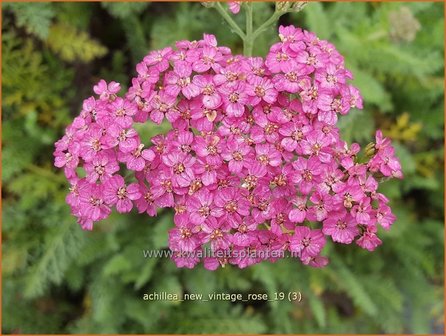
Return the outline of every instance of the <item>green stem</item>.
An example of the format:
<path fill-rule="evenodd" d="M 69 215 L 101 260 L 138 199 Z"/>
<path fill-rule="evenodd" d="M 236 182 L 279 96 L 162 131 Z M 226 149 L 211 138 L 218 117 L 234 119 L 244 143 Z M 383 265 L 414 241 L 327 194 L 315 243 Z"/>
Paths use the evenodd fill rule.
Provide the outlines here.
<path fill-rule="evenodd" d="M 276 10 L 270 18 L 266 21 L 259 27 L 256 29 L 252 35 L 253 41 L 263 32 L 273 24 L 277 22 L 277 21 L 285 12 L 278 11 Z"/>
<path fill-rule="evenodd" d="M 254 39 L 252 35 L 253 35 L 253 13 L 252 2 L 245 3 L 246 7 L 246 35 L 244 41 L 244 55 L 247 56 L 251 57 L 252 55 Z"/>
<path fill-rule="evenodd" d="M 236 33 L 243 39 L 241 40 L 245 40 L 245 34 L 237 24 L 231 17 L 228 13 L 223 7 L 220 2 L 216 2 L 215 4 L 216 4 L 215 8 L 231 27 L 235 33 Z"/>

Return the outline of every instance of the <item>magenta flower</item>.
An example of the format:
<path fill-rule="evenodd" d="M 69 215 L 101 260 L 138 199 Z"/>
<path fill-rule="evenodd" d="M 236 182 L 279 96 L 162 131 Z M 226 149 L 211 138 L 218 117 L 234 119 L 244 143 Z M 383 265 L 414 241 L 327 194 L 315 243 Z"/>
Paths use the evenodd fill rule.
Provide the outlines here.
<path fill-rule="evenodd" d="M 126 185 L 123 177 L 119 175 L 116 175 L 107 180 L 107 181 L 104 185 L 104 199 L 107 204 L 111 206 L 116 204 L 116 208 L 118 212 L 123 213 L 130 212 L 133 207 L 132 201 L 139 199 L 141 196 L 138 184 L 134 183 L 127 186 Z"/>
<path fill-rule="evenodd" d="M 212 215 L 213 211 L 213 194 L 204 188 L 203 190 L 199 191 L 187 200 L 187 208 L 190 215 L 190 221 L 194 224 L 198 225 L 202 224 Z"/>
<path fill-rule="evenodd" d="M 302 107 L 304 112 L 307 113 L 315 114 L 318 112 L 319 98 L 320 94 L 319 91 L 319 87 L 317 83 L 313 83 L 309 77 L 304 77 L 299 81 L 299 85 L 302 91 L 300 91 L 300 97 L 302 101 Z"/>
<path fill-rule="evenodd" d="M 391 208 L 386 204 L 384 203 L 380 203 L 378 207 L 375 211 L 373 211 L 374 216 L 373 214 L 374 219 L 376 219 L 376 223 L 381 225 L 384 229 L 388 230 L 393 223 L 395 222 L 396 218 L 396 216 L 391 212 Z"/>
<path fill-rule="evenodd" d="M 86 183 L 79 187 L 79 211 L 82 218 L 87 220 L 96 221 L 104 219 L 110 215 L 111 210 L 104 200 L 103 185 L 99 185 Z"/>
<path fill-rule="evenodd" d="M 244 197 L 242 193 L 235 188 L 230 187 L 221 190 L 221 192 L 217 193 L 214 200 L 215 206 L 214 212 L 216 217 L 220 217 L 225 216 L 228 220 L 233 219 L 237 219 L 238 215 L 243 216 L 248 216 L 250 212 L 250 205 L 248 200 Z"/>
<path fill-rule="evenodd" d="M 121 162 L 125 162 L 128 169 L 135 171 L 141 171 L 145 168 L 146 161 L 151 161 L 155 159 L 155 154 L 152 149 L 144 149 L 144 144 L 138 144 L 137 148 L 131 152 L 127 153 L 121 153 L 119 158 Z"/>
<path fill-rule="evenodd" d="M 351 213 L 355 218 L 358 224 L 369 224 L 371 219 L 371 215 L 373 210 L 371 206 L 370 198 L 363 198 L 359 204 L 354 206 L 351 210 Z"/>
<path fill-rule="evenodd" d="M 330 213 L 330 216 L 324 220 L 323 225 L 322 232 L 326 235 L 331 236 L 334 242 L 337 242 L 345 244 L 350 244 L 355 238 L 359 233 L 356 221 L 352 216 L 345 211 L 339 211 L 341 212 Z"/>
<path fill-rule="evenodd" d="M 299 154 L 302 154 L 301 142 L 304 138 L 311 130 L 311 126 L 295 122 L 287 123 L 280 128 L 279 133 L 284 136 L 281 142 L 281 144 L 285 150 L 292 152 L 295 151 Z"/>
<path fill-rule="evenodd" d="M 172 52 L 172 48 L 168 47 L 161 50 L 155 51 L 150 52 L 145 58 L 144 56 L 144 61 L 148 66 L 152 66 L 156 68 L 159 72 L 163 72 L 168 69 L 169 65 L 168 59 Z"/>
<path fill-rule="evenodd" d="M 87 181 L 91 183 L 95 183 L 98 179 L 102 182 L 107 181 L 115 172 L 119 171 L 119 166 L 113 153 L 106 154 L 104 153 L 96 157 L 90 162 L 85 163 L 84 167 L 87 174 Z"/>
<path fill-rule="evenodd" d="M 330 152 L 330 143 L 329 139 L 325 136 L 323 132 L 316 131 L 312 131 L 307 135 L 306 139 L 302 141 L 302 146 L 303 154 L 318 157 L 319 160 L 324 163 L 328 163 L 331 160 L 332 156 Z"/>
<path fill-rule="evenodd" d="M 176 97 L 168 95 L 166 91 L 160 91 L 159 94 L 155 95 L 151 101 L 152 110 L 150 113 L 150 119 L 157 124 L 160 124 L 167 113 L 170 112 L 176 102 Z"/>
<path fill-rule="evenodd" d="M 172 152 L 162 156 L 162 160 L 165 165 L 170 168 L 173 182 L 175 186 L 186 187 L 190 185 L 187 177 L 193 177 L 194 173 L 192 167 L 194 165 L 195 159 L 194 157 L 186 153 L 180 152 Z"/>
<path fill-rule="evenodd" d="M 282 161 L 281 159 L 281 155 L 273 145 L 269 144 L 257 144 L 255 147 L 256 155 L 256 159 L 263 165 L 267 166 L 276 167 L 280 165 Z"/>
<path fill-rule="evenodd" d="M 233 225 L 236 225 L 236 232 L 232 235 L 231 239 L 232 243 L 237 246 L 244 247 L 249 246 L 257 240 L 257 236 L 256 231 L 258 224 L 250 217 L 245 217 L 242 221 L 237 223 L 233 223 Z"/>
<path fill-rule="evenodd" d="M 367 228 L 362 235 L 356 242 L 359 246 L 370 251 L 375 251 L 376 247 L 382 244 L 382 241 L 377 237 L 376 232 L 377 230 L 375 226 L 368 226 Z"/>
<path fill-rule="evenodd" d="M 323 235 L 322 231 L 318 229 L 314 230 L 304 226 L 296 227 L 294 235 L 290 239 L 290 243 L 289 247 L 291 251 L 297 253 L 301 260 L 305 260 L 309 258 L 316 257 L 320 253 L 326 242 L 325 236 Z"/>
<path fill-rule="evenodd" d="M 226 112 L 229 117 L 240 117 L 244 114 L 245 110 L 245 106 L 247 105 L 248 100 L 248 96 L 245 92 L 245 84 L 242 82 L 237 82 L 233 83 L 224 85 L 219 88 L 219 92 L 223 94 L 223 105 Z"/>
<path fill-rule="evenodd" d="M 278 93 L 274 87 L 273 83 L 269 79 L 256 76 L 254 76 L 249 79 L 249 84 L 246 90 L 247 95 L 251 97 L 250 101 L 251 105 L 255 105 L 262 101 L 262 100 L 266 102 L 271 104 L 275 102 L 277 98 Z"/>
<path fill-rule="evenodd" d="M 285 73 L 289 70 L 290 66 L 294 61 L 287 52 L 283 52 L 282 43 L 277 43 L 272 46 L 268 55 L 266 59 L 265 64 L 272 73 L 285 72 Z"/>
<path fill-rule="evenodd" d="M 96 84 L 93 88 L 94 92 L 99 95 L 101 100 L 106 100 L 113 99 L 120 90 L 120 84 L 113 81 L 108 84 L 104 80 L 100 80 L 98 84 Z"/>
<path fill-rule="evenodd" d="M 347 77 L 345 69 L 336 67 L 333 63 L 329 63 L 325 68 L 319 68 L 315 73 L 315 78 L 320 84 L 322 88 L 327 88 L 331 90 L 336 90 L 340 85 L 338 84 L 345 85 Z"/>
<path fill-rule="evenodd" d="M 119 150 L 126 153 L 134 150 L 139 146 L 138 139 L 138 133 L 133 128 L 126 129 L 121 126 L 117 124 L 112 124 L 107 130 L 107 135 L 105 140 L 105 144 L 110 148 L 114 147 L 119 146 Z"/>
<path fill-rule="evenodd" d="M 135 200 L 135 203 L 140 214 L 141 213 L 146 213 L 150 216 L 156 216 L 157 213 L 155 204 L 154 203 L 154 196 L 150 190 L 144 185 L 143 184 L 139 184 L 139 191 L 141 195 L 141 197 Z"/>
<path fill-rule="evenodd" d="M 247 144 L 243 138 L 239 137 L 229 140 L 226 144 L 226 148 L 223 150 L 221 155 L 224 160 L 228 161 L 228 168 L 230 172 L 236 174 L 240 173 L 247 164 L 252 157 L 250 154 L 252 152 L 252 148 Z"/>
<path fill-rule="evenodd" d="M 364 192 L 362 188 L 358 183 L 353 180 L 349 180 L 348 182 L 341 187 L 333 198 L 334 203 L 337 203 L 343 206 L 347 209 L 352 209 L 353 205 L 361 202 L 365 197 Z"/>
<path fill-rule="evenodd" d="M 199 88 L 193 83 L 191 81 L 192 68 L 191 65 L 183 61 L 175 62 L 174 71 L 167 73 L 165 79 L 165 83 L 166 85 L 165 90 L 168 95 L 174 97 L 178 96 L 180 92 L 188 99 L 198 96 L 200 92 Z"/>
<path fill-rule="evenodd" d="M 200 228 L 191 223 L 188 219 L 188 216 L 182 216 L 176 218 L 175 225 L 177 226 L 169 231 L 169 244 L 174 251 L 187 252 L 191 252 L 195 250 L 201 243 L 201 238 L 199 234 Z"/>
<path fill-rule="evenodd" d="M 203 238 L 204 242 L 210 242 L 212 250 L 215 251 L 220 250 L 224 250 L 228 248 L 230 244 L 229 235 L 229 226 L 226 221 L 214 217 L 210 217 L 200 226 L 205 234 Z"/>
<path fill-rule="evenodd" d="M 112 115 L 113 121 L 119 125 L 124 128 L 128 128 L 132 126 L 133 121 L 132 117 L 137 113 L 137 109 L 135 105 L 128 101 L 121 98 L 116 98 L 112 104 Z"/>
<path fill-rule="evenodd" d="M 295 62 L 287 62 L 281 67 L 284 74 L 278 74 L 275 78 L 274 82 L 275 84 L 275 88 L 279 91 L 284 91 L 292 93 L 297 93 L 300 89 L 299 81 L 301 76 L 309 74 L 305 73 L 302 65 Z"/>
<path fill-rule="evenodd" d="M 211 162 L 215 164 L 219 164 L 222 160 L 220 156 L 221 151 L 222 153 L 223 145 L 221 141 L 220 142 L 221 138 L 216 135 L 209 135 L 204 138 L 200 137 L 195 139 L 195 143 L 192 146 L 196 153 L 199 157 L 208 158 Z"/>
<path fill-rule="evenodd" d="M 293 182 L 298 185 L 300 192 L 307 196 L 314 184 L 320 182 L 320 176 L 324 168 L 324 167 L 317 158 L 313 157 L 309 159 L 306 159 L 302 157 L 298 157 L 298 159 L 292 163 L 295 172 L 293 175 Z"/>
<path fill-rule="evenodd" d="M 292 201 L 293 205 L 297 206 L 291 210 L 288 215 L 290 221 L 296 223 L 300 223 L 304 222 L 305 219 L 307 214 L 307 199 L 304 197 L 298 197 Z"/>
<path fill-rule="evenodd" d="M 238 14 L 240 10 L 241 4 L 241 2 L 239 1 L 231 1 L 227 3 L 230 11 L 234 14 Z"/>
<path fill-rule="evenodd" d="M 207 75 L 198 75 L 194 77 L 193 82 L 199 88 L 202 95 L 202 102 L 205 107 L 212 110 L 218 108 L 222 103 L 222 99 L 215 87 L 212 76 Z"/>

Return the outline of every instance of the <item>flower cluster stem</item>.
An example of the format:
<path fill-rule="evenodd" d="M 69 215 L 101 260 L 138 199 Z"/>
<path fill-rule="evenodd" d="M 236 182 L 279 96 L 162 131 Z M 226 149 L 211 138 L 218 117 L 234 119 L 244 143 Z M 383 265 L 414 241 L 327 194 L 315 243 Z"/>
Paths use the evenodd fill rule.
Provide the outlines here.
<path fill-rule="evenodd" d="M 230 26 L 236 34 L 238 34 L 243 41 L 245 38 L 245 34 L 235 21 L 234 21 L 230 15 L 225 9 L 220 2 L 216 2 L 215 4 L 216 4 L 215 8 Z"/>
<path fill-rule="evenodd" d="M 254 41 L 253 34 L 253 13 L 252 2 L 250 2 L 246 4 L 246 33 L 244 41 L 244 55 L 247 56 L 251 57 L 252 55 Z"/>
<path fill-rule="evenodd" d="M 271 17 L 255 30 L 253 28 L 253 1 L 248 1 L 244 3 L 246 19 L 246 29 L 244 32 L 220 2 L 216 2 L 214 7 L 237 35 L 243 40 L 243 54 L 248 57 L 252 56 L 254 43 L 257 37 L 278 21 L 281 16 L 291 11 L 299 11 L 305 6 L 303 5 L 297 9 L 291 10 L 290 4 L 286 4 L 285 7 L 280 8 L 276 5 L 275 10 Z"/>

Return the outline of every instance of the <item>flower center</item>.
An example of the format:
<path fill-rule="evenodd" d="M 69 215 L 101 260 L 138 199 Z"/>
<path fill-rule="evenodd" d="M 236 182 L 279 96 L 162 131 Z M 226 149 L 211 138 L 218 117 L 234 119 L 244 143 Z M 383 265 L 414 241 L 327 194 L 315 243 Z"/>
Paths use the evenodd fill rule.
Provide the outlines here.
<path fill-rule="evenodd" d="M 188 195 L 192 195 L 196 192 L 201 189 L 203 185 L 201 180 L 199 179 L 197 179 L 193 181 L 189 187 Z"/>
<path fill-rule="evenodd" d="M 268 123 L 265 127 L 264 129 L 265 133 L 265 134 L 270 135 L 274 133 L 278 128 L 278 126 L 274 124 L 270 123 Z"/>
<path fill-rule="evenodd" d="M 316 143 L 312 146 L 312 148 L 314 153 L 317 154 L 318 154 L 321 149 L 322 148 L 320 144 Z"/>
<path fill-rule="evenodd" d="M 183 239 L 190 238 L 192 235 L 191 231 L 189 229 L 185 228 L 181 228 L 180 231 L 182 240 Z"/>
<path fill-rule="evenodd" d="M 127 138 L 127 134 L 126 130 L 122 130 L 122 132 L 121 130 L 118 136 L 118 141 L 120 141 L 121 142 L 126 140 Z"/>
<path fill-rule="evenodd" d="M 94 151 L 99 152 L 101 149 L 101 144 L 99 140 L 100 139 L 93 139 L 91 143 L 91 147 Z"/>
<path fill-rule="evenodd" d="M 238 209 L 237 202 L 233 200 L 227 202 L 224 207 L 227 212 L 230 213 L 235 213 L 237 210 Z"/>
<path fill-rule="evenodd" d="M 223 237 L 223 233 L 218 229 L 217 229 L 215 230 L 214 230 L 210 236 L 211 239 L 213 240 L 218 239 Z"/>
<path fill-rule="evenodd" d="M 161 186 L 165 189 L 166 192 L 171 193 L 172 193 L 173 189 L 172 187 L 172 183 L 171 180 L 165 180 L 161 182 Z"/>
<path fill-rule="evenodd" d="M 231 93 L 229 96 L 229 100 L 231 103 L 235 103 L 238 102 L 239 98 L 239 93 L 235 92 Z"/>
<path fill-rule="evenodd" d="M 347 192 L 344 196 L 344 201 L 343 203 L 346 208 L 351 208 L 352 206 L 353 199 L 351 195 L 348 193 Z"/>
<path fill-rule="evenodd" d="M 304 247 L 308 247 L 310 245 L 311 239 L 309 238 L 303 238 L 302 240 L 302 244 Z"/>
<path fill-rule="evenodd" d="M 126 115 L 126 113 L 124 109 L 122 108 L 120 108 L 115 111 L 115 115 L 118 117 L 122 117 Z"/>
<path fill-rule="evenodd" d="M 294 72 L 290 72 L 286 74 L 285 73 L 285 77 L 288 81 L 292 82 L 296 82 L 298 77 L 297 78 L 297 74 Z"/>
<path fill-rule="evenodd" d="M 214 86 L 210 84 L 209 84 L 205 86 L 203 90 L 203 94 L 206 95 L 210 95 L 214 94 L 215 90 Z"/>
<path fill-rule="evenodd" d="M 255 93 L 258 97 L 262 97 L 265 96 L 266 91 L 264 87 L 260 86 L 256 86 L 254 91 Z"/>
<path fill-rule="evenodd" d="M 302 174 L 303 179 L 308 182 L 312 181 L 313 177 L 313 176 L 310 170 L 306 169 L 305 169 Z"/>
<path fill-rule="evenodd" d="M 243 182 L 242 187 L 249 189 L 250 189 L 254 188 L 257 184 L 257 182 L 258 178 L 256 176 L 252 175 L 247 175 L 244 180 L 244 184 Z"/>
<path fill-rule="evenodd" d="M 177 163 L 173 168 L 175 174 L 181 174 L 185 171 L 185 167 L 183 163 Z"/>
<path fill-rule="evenodd" d="M 327 82 L 332 84 L 336 84 L 337 82 L 337 77 L 331 74 L 327 74 L 326 79 Z"/>
<path fill-rule="evenodd" d="M 91 205 L 97 207 L 99 206 L 104 202 L 100 199 L 92 196 L 89 201 Z"/>
<path fill-rule="evenodd" d="M 122 200 L 126 198 L 127 198 L 127 190 L 125 186 L 123 186 L 119 188 L 117 192 L 117 195 L 120 200 Z"/>
<path fill-rule="evenodd" d="M 341 230 L 345 229 L 347 226 L 345 222 L 340 220 L 339 219 L 336 225 L 337 228 Z"/>
<path fill-rule="evenodd" d="M 287 61 L 289 58 L 287 54 L 285 53 L 279 52 L 278 54 L 277 52 L 276 59 L 276 60 L 280 62 L 281 61 Z"/>
<path fill-rule="evenodd" d="M 200 216 L 204 217 L 208 217 L 210 214 L 210 207 L 207 205 L 205 205 L 200 208 L 199 208 L 198 212 L 200 215 Z"/>
<path fill-rule="evenodd" d="M 190 83 L 190 78 L 188 77 L 184 77 L 186 78 L 180 78 L 178 81 L 178 85 L 183 88 L 189 85 Z"/>
<path fill-rule="evenodd" d="M 266 154 L 262 154 L 264 155 L 260 155 L 258 158 L 258 162 L 259 160 L 262 164 L 266 165 L 269 164 L 269 159 L 267 155 Z"/>
<path fill-rule="evenodd" d="M 153 198 L 153 194 L 149 191 L 147 191 L 144 195 L 144 199 L 147 203 L 152 204 L 154 200 Z"/>
<path fill-rule="evenodd" d="M 206 147 L 207 150 L 210 155 L 215 155 L 217 154 L 217 150 L 216 146 L 212 145 L 210 145 Z"/>
<path fill-rule="evenodd" d="M 243 155 L 238 151 L 236 151 L 232 153 L 232 156 L 235 161 L 242 161 L 243 159 Z"/>
<path fill-rule="evenodd" d="M 139 158 L 141 156 L 142 150 L 144 146 L 144 144 L 140 144 L 137 149 L 133 152 L 133 155 L 135 158 Z"/>
<path fill-rule="evenodd" d="M 302 140 L 303 136 L 303 132 L 301 130 L 297 130 L 292 132 L 291 137 L 293 140 L 298 141 Z"/>
<path fill-rule="evenodd" d="M 105 172 L 105 167 L 102 165 L 97 165 L 99 166 L 95 166 L 95 171 L 98 175 L 102 176 Z"/>

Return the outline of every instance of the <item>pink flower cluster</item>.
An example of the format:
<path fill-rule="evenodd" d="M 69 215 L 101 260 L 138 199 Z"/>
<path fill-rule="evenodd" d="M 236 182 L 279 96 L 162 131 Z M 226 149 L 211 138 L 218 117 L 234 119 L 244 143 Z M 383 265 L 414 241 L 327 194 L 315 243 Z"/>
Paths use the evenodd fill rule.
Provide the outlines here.
<path fill-rule="evenodd" d="M 230 48 L 218 46 L 214 35 L 205 35 L 201 41 L 178 41 L 176 47 L 150 52 L 136 68 L 138 74 L 124 97 L 118 97 L 119 83 L 101 81 L 93 88 L 97 96 L 86 99 L 80 114 L 66 130 L 65 136 L 56 143 L 55 166 L 63 169 L 72 186 L 66 200 L 83 229 L 91 230 L 94 222 L 107 218 L 114 206 L 119 213 L 130 212 L 135 205 L 140 213 L 156 216 L 158 208 L 175 208 L 174 226 L 169 233 L 169 243 L 176 266 L 192 268 L 202 260 L 207 269 L 213 270 L 228 263 L 244 267 L 266 260 L 277 260 L 268 251 L 288 251 L 306 264 L 317 267 L 326 265 L 328 260 L 320 254 L 327 240 L 344 244 L 354 243 L 372 252 L 381 242 L 376 233 L 379 225 L 387 230 L 395 220 L 385 196 L 378 192 L 378 182 L 385 177 L 402 178 L 401 167 L 388 140 L 378 131 L 369 162 L 358 160 L 359 144 L 349 145 L 341 139 L 336 123 L 339 115 L 346 115 L 352 107 L 362 108 L 362 100 L 358 90 L 347 82 L 353 76 L 344 66 L 343 58 L 329 42 L 320 40 L 312 33 L 291 26 L 279 28 L 280 41 L 272 46 L 266 58 L 232 55 Z M 166 119 L 172 130 L 149 139 L 141 139 L 134 127 L 134 123 L 152 122 L 159 124 Z M 201 258 L 198 252 L 209 247 L 214 254 Z"/>

